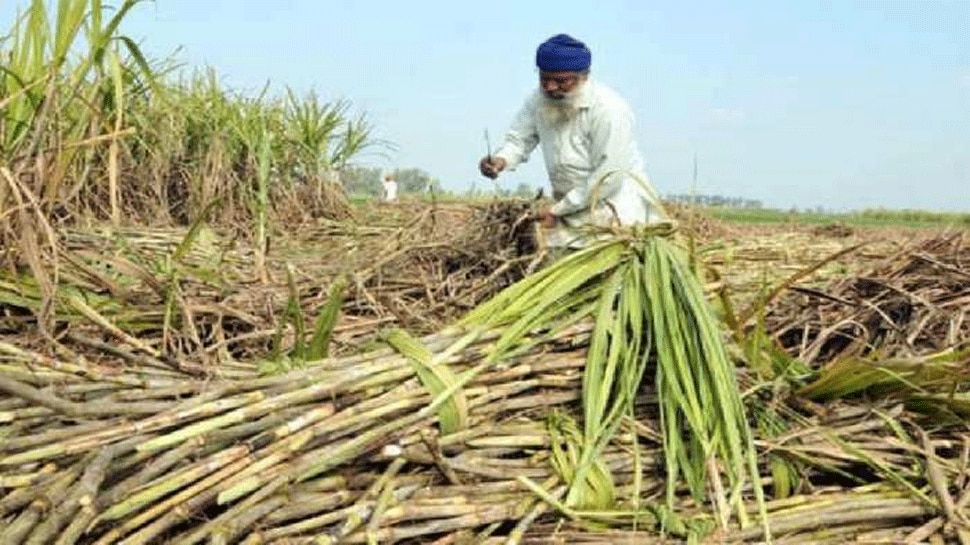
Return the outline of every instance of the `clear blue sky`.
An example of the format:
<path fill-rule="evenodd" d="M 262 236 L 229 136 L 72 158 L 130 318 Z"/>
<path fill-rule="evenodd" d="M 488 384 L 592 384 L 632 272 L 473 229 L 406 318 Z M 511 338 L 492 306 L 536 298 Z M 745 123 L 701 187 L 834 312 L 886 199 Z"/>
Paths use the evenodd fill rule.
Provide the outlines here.
<path fill-rule="evenodd" d="M 549 36 L 563 31 L 585 41 L 593 52 L 593 76 L 622 93 L 639 116 L 638 139 L 654 184 L 664 194 L 689 192 L 693 153 L 699 158 L 698 191 L 760 199 L 769 205 L 847 209 L 878 207 L 970 211 L 970 0 L 852 1 L 769 0 L 677 1 L 615 0 L 542 2 L 522 0 L 457 1 L 289 0 L 159 0 L 139 6 L 122 30 L 156 57 L 181 49 L 179 57 L 188 65 L 212 65 L 236 88 L 255 89 L 266 83 L 316 90 L 325 97 L 350 99 L 373 119 L 380 136 L 398 144 L 390 160 L 372 159 L 379 167 L 422 167 L 456 190 L 490 183 L 479 176 L 475 165 L 484 152 L 483 129 L 488 127 L 495 148 L 522 99 L 538 83 L 533 63 L 535 46 Z M 546 183 L 539 150 L 527 166 L 500 181 L 511 188 L 523 181 L 537 187 Z M 20 0 L 0 0 L 2 15 Z"/>

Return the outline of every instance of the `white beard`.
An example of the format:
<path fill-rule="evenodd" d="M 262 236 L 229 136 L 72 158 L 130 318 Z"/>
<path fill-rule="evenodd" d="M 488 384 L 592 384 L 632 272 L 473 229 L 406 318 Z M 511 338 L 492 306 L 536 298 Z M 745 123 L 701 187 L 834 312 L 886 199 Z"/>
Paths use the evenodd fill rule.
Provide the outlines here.
<path fill-rule="evenodd" d="M 579 112 L 578 100 L 582 87 L 586 83 L 582 83 L 561 99 L 552 99 L 543 95 L 539 112 L 540 118 L 551 126 L 557 127 L 567 124 L 576 118 Z"/>

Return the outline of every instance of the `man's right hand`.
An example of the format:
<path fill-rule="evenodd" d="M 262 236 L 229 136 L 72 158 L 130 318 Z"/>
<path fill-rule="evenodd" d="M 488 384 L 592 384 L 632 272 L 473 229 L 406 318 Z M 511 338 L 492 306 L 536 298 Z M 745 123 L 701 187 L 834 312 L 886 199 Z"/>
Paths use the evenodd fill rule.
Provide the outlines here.
<path fill-rule="evenodd" d="M 497 178 L 500 172 L 501 172 L 507 167 L 507 161 L 503 158 L 495 156 L 487 156 L 482 158 L 479 164 L 479 168 L 482 175 L 491 179 Z"/>

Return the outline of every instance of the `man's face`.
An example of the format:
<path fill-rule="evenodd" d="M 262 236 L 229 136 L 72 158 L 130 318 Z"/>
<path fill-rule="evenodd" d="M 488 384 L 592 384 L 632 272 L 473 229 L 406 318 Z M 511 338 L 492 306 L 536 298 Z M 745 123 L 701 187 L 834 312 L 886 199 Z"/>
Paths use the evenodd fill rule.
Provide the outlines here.
<path fill-rule="evenodd" d="M 571 95 L 585 79 L 586 75 L 573 71 L 540 71 L 540 87 L 546 97 L 553 100 L 561 100 Z"/>

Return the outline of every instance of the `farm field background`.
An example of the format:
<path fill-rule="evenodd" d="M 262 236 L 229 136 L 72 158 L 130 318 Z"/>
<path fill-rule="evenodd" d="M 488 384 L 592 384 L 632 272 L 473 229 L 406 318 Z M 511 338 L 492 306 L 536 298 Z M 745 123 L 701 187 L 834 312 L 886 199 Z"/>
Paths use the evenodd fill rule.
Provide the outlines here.
<path fill-rule="evenodd" d="M 241 95 L 224 88 L 214 71 L 178 72 L 169 61 L 148 58 L 117 30 L 135 1 L 107 9 L 98 1 L 31 2 L 0 43 L 7 62 L 0 80 L 0 543 L 577 543 L 762 542 L 768 533 L 783 543 L 967 543 L 970 494 L 970 374 L 970 272 L 966 214 L 878 211 L 832 216 L 759 210 L 693 208 L 671 202 L 674 228 L 647 234 L 614 233 L 618 240 L 661 237 L 692 286 L 694 279 L 718 322 L 712 336 L 726 345 L 754 446 L 758 487 L 726 479 L 731 469 L 689 448 L 665 427 L 659 406 L 675 393 L 657 388 L 658 368 L 652 359 L 594 463 L 583 464 L 588 354 L 604 347 L 595 324 L 622 311 L 584 299 L 582 287 L 605 292 L 592 255 L 573 290 L 540 281 L 551 266 L 532 218 L 536 200 L 406 194 L 394 204 L 357 197 L 350 188 L 354 166 L 381 145 L 368 118 L 348 101 L 328 102 L 311 93 Z M 554 316 L 540 327 L 492 326 L 482 310 Z M 524 284 L 549 301 L 579 301 L 564 317 L 526 297 L 502 299 Z M 684 482 L 665 473 L 672 467 L 690 468 L 706 478 Z M 728 407 L 695 406 L 702 427 Z M 673 323 L 686 344 L 701 346 L 701 334 Z M 569 493 L 577 482 L 589 494 L 578 500 Z"/>
<path fill-rule="evenodd" d="M 397 327 L 409 332 L 432 352 L 446 349 L 453 320 L 524 274 L 535 258 L 528 235 L 510 228 L 531 202 L 508 200 L 464 204 L 408 201 L 354 207 L 352 220 L 315 219 L 268 231 L 269 247 L 259 268 L 250 242 L 222 226 L 141 229 L 94 225 L 57 231 L 65 247 L 53 318 L 59 341 L 54 351 L 35 326 L 42 299 L 26 276 L 4 282 L 3 386 L 12 396 L 2 400 L 3 502 L 7 530 L 49 528 L 24 501 L 33 486 L 54 487 L 67 470 L 102 467 L 93 509 L 75 507 L 89 534 L 62 518 L 59 529 L 83 542 L 120 540 L 125 533 L 154 542 L 190 542 L 208 535 L 235 542 L 290 542 L 330 535 L 352 543 L 368 539 L 422 542 L 449 536 L 457 542 L 594 543 L 659 540 L 660 507 L 649 507 L 663 486 L 650 388 L 638 408 L 644 506 L 634 526 L 619 513 L 609 529 L 562 521 L 521 479 L 556 482 L 547 453 L 549 411 L 575 411 L 586 331 L 581 324 L 555 335 L 468 387 L 469 421 L 464 432 L 440 437 L 435 415 L 418 410 L 432 401 L 402 357 L 387 349 Z M 937 522 L 920 433 L 926 433 L 950 479 L 960 479 L 961 428 L 942 425 L 939 414 L 963 414 L 961 384 L 964 338 L 966 233 L 962 230 L 756 225 L 725 222 L 700 214 L 686 219 L 708 294 L 736 333 L 751 409 L 759 415 L 759 442 L 768 477 L 771 520 L 794 542 L 836 541 L 859 536 L 893 542 Z M 715 530 L 707 514 L 686 496 L 667 528 L 668 539 L 762 540 L 756 528 Z M 620 434 L 608 451 L 621 498 L 629 493 L 630 434 Z M 909 309 L 892 317 L 898 333 L 860 325 L 898 309 L 911 297 Z M 487 337 L 452 362 L 459 371 L 490 349 Z M 358 372 L 370 377 L 344 391 L 337 385 Z M 123 439 L 140 428 L 146 451 Z M 173 516 L 191 505 L 198 517 Z M 812 517 L 801 516 L 801 505 L 815 505 Z M 886 283 L 875 294 L 864 282 Z M 283 398 L 303 392 L 306 398 L 284 403 Z M 268 468 L 265 480 L 248 468 Z M 344 417 L 316 421 L 336 411 Z M 865 513 L 866 522 L 845 514 Z"/>

